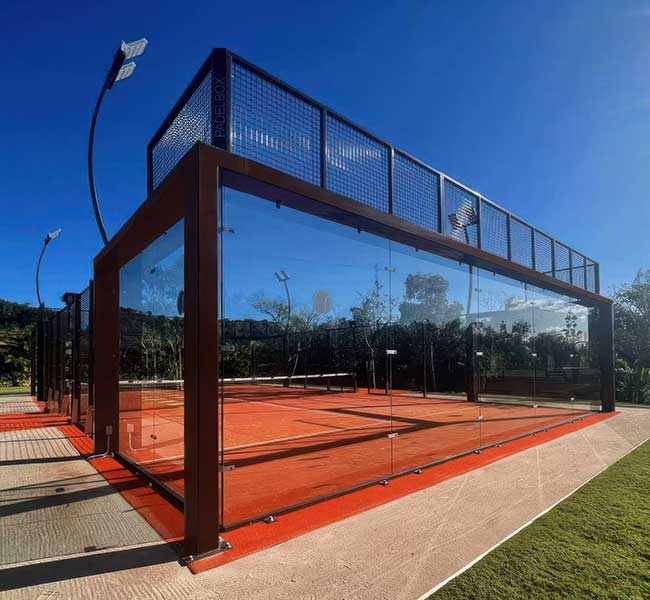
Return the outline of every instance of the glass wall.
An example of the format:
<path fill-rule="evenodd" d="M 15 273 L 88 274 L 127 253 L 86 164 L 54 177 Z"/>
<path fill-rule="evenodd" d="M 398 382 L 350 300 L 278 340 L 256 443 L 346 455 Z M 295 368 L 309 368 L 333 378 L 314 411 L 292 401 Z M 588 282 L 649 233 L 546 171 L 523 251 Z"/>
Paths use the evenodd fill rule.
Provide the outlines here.
<path fill-rule="evenodd" d="M 184 249 L 184 225 L 182 219 L 135 257 L 120 270 L 120 381 L 119 385 L 120 433 L 118 444 L 121 454 L 149 473 L 175 493 L 183 495 L 184 417 L 183 355 L 184 325 L 183 321 Z"/>
<path fill-rule="evenodd" d="M 220 380 L 222 523 L 226 528 L 490 445 L 583 416 L 590 407 L 585 401 L 599 398 L 590 310 L 568 298 L 553 296 L 519 282 L 371 234 L 362 227 L 345 225 L 275 202 L 282 193 L 276 190 L 273 201 L 224 187 L 219 216 L 220 278 Z M 303 209 L 306 205 L 294 198 L 286 200 Z"/>

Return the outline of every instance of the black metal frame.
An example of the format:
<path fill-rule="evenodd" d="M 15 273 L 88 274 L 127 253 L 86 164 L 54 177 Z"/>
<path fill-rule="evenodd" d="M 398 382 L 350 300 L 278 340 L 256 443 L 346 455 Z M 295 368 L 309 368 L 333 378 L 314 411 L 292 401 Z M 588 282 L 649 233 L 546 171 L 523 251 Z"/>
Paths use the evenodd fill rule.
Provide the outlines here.
<path fill-rule="evenodd" d="M 594 292 L 600 295 L 600 281 L 599 264 L 582 253 L 563 243 L 454 179 L 389 143 L 316 100 L 227 49 L 219 48 L 212 51 L 154 135 L 147 146 L 147 174 L 148 196 L 153 192 L 153 170 L 152 157 L 153 149 L 208 73 L 212 73 L 213 81 L 211 97 L 211 109 L 212 145 L 226 151 L 231 151 L 232 80 L 231 76 L 233 63 L 239 64 L 265 80 L 312 106 L 320 111 L 320 187 L 327 189 L 327 115 L 335 118 L 351 128 L 385 147 L 388 154 L 387 169 L 389 186 L 388 190 L 389 214 L 393 214 L 394 181 L 393 176 L 394 155 L 398 153 L 438 177 L 440 186 L 439 203 L 439 233 L 445 234 L 448 228 L 445 222 L 444 182 L 451 182 L 475 198 L 479 208 L 479 222 L 477 228 L 478 247 L 482 249 L 481 232 L 481 208 L 485 203 L 507 215 L 507 257 L 512 257 L 512 244 L 509 225 L 512 218 L 531 229 L 531 243 L 532 269 L 537 270 L 535 247 L 535 233 L 543 234 L 552 241 L 552 270 L 547 275 L 556 277 L 555 248 L 558 244 L 568 248 L 570 258 L 574 251 L 584 257 L 584 285 L 587 290 L 587 265 L 594 264 Z M 214 117 L 223 115 L 223 126 L 226 135 L 216 135 Z M 223 81 L 224 92 L 215 86 L 215 81 Z M 569 269 L 569 283 L 573 282 L 573 271 Z"/>
<path fill-rule="evenodd" d="M 65 294 L 69 301 L 65 307 L 54 313 L 38 324 L 36 335 L 37 348 L 35 354 L 36 360 L 35 371 L 37 379 L 37 399 L 47 403 L 47 411 L 52 412 L 64 412 L 73 424 L 83 427 L 85 423 L 81 409 L 81 383 L 88 383 L 89 405 L 92 405 L 92 340 L 93 322 L 92 293 L 93 285 L 90 281 L 89 289 L 79 293 Z M 83 336 L 87 336 L 88 350 L 88 382 L 81 382 L 81 354 L 80 349 L 81 341 Z M 81 297 L 87 290 L 90 295 L 89 318 L 89 326 L 87 331 L 81 331 Z"/>

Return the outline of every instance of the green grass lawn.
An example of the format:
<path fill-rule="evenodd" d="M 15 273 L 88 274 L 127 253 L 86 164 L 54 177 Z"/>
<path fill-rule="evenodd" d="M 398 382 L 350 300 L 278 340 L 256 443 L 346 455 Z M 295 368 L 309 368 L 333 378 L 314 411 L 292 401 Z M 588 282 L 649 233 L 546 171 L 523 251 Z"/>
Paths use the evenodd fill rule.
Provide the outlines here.
<path fill-rule="evenodd" d="M 650 441 L 609 468 L 555 508 L 499 547 L 432 596 L 434 600 L 470 599 L 474 600 L 585 599 L 650 599 Z"/>
<path fill-rule="evenodd" d="M 0 386 L 0 396 L 5 395 L 28 393 L 30 392 L 30 386 Z"/>

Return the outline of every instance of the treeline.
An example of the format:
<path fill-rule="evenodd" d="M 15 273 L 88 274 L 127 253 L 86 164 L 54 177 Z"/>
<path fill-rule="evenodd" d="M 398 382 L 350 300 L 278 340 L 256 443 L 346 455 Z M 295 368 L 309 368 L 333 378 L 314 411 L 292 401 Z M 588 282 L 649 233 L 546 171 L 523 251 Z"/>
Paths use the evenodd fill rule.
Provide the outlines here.
<path fill-rule="evenodd" d="M 27 304 L 22 304 L 0 299 L 0 386 L 21 386 L 29 384 L 31 372 L 31 349 L 33 331 L 38 318 L 38 309 Z"/>
<path fill-rule="evenodd" d="M 617 353 L 617 401 L 650 404 L 650 268 L 638 272 L 632 283 L 624 285 L 614 290 L 615 338 L 615 345 Z"/>

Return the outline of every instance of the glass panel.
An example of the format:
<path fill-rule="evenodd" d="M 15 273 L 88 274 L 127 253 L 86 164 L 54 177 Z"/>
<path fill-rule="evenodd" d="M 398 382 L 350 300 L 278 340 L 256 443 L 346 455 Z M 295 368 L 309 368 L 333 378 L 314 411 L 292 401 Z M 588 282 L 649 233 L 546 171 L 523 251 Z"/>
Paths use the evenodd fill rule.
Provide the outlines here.
<path fill-rule="evenodd" d="M 434 462 L 453 455 L 473 450 L 479 446 L 479 404 L 466 401 L 464 380 L 466 325 L 474 299 L 468 288 L 474 289 L 468 267 L 391 241 L 391 291 L 393 311 L 392 342 L 397 354 L 393 355 L 392 373 L 393 387 L 392 409 L 393 437 L 393 470 L 399 472 Z"/>
<path fill-rule="evenodd" d="M 534 289 L 535 320 L 536 321 L 534 347 L 536 358 L 535 385 L 537 402 L 552 402 L 557 405 L 581 408 L 598 408 L 600 404 L 600 382 L 597 341 L 592 334 L 598 318 L 597 310 L 580 305 L 575 299 L 540 289 Z"/>
<path fill-rule="evenodd" d="M 183 494 L 184 454 L 183 419 L 184 413 L 183 370 L 183 342 L 184 228 L 183 221 L 180 221 L 123 267 L 120 272 L 120 437 L 118 447 L 121 453 L 178 494 Z"/>
<path fill-rule="evenodd" d="M 548 402 L 555 395 L 567 394 L 575 399 L 576 387 L 570 380 L 577 376 L 573 369 L 557 372 L 558 361 L 576 355 L 567 343 L 566 333 L 559 323 L 575 312 L 576 307 L 565 298 L 540 296 L 539 290 L 528 285 L 481 270 L 480 275 L 480 321 L 481 373 L 480 396 L 482 407 L 482 438 L 484 444 L 490 444 L 563 423 L 585 413 L 585 406 L 574 406 L 573 401 L 562 403 Z M 570 333 L 582 339 L 582 334 Z"/>
<path fill-rule="evenodd" d="M 222 281 L 220 374 L 223 433 L 222 465 L 223 475 L 223 523 L 228 526 L 384 477 L 390 473 L 390 397 L 386 395 L 386 373 L 385 352 L 390 318 L 388 242 L 361 231 L 316 217 L 247 194 L 225 189 L 221 217 Z"/>

